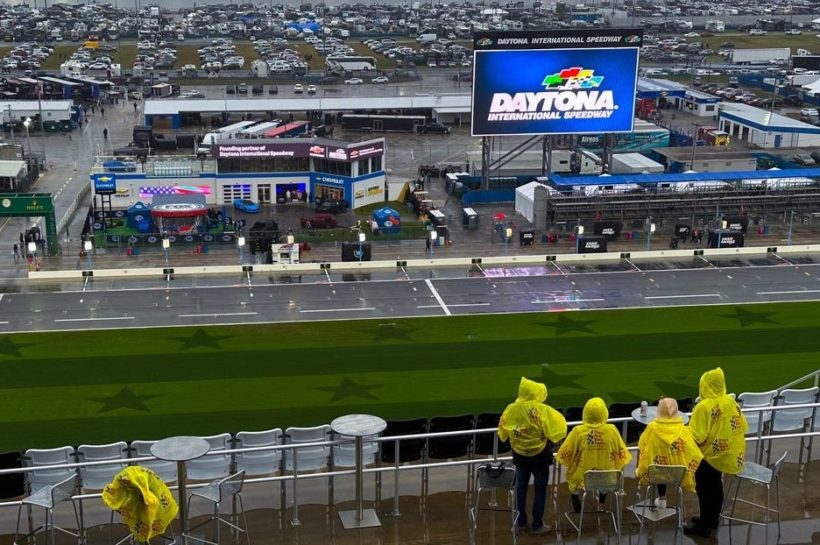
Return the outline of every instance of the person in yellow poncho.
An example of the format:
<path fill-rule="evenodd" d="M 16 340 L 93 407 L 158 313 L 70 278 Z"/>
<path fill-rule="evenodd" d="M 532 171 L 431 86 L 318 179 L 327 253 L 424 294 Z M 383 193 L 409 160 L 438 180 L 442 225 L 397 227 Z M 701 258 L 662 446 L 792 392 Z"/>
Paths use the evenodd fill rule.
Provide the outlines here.
<path fill-rule="evenodd" d="M 684 426 L 676 400 L 671 398 L 662 398 L 658 404 L 657 418 L 649 423 L 639 439 L 639 459 L 636 471 L 636 475 L 643 486 L 647 486 L 649 466 L 653 464 L 664 465 L 679 465 L 687 468 L 682 483 L 682 488 L 691 492 L 695 492 L 695 473 L 703 457 L 688 428 Z M 658 485 L 658 497 L 655 502 L 656 507 L 666 508 L 666 485 Z"/>
<path fill-rule="evenodd" d="M 735 474 L 741 470 L 745 462 L 745 435 L 749 425 L 735 400 L 726 393 L 725 378 L 721 367 L 706 372 L 700 377 L 699 390 L 701 400 L 694 408 L 689 424 L 692 435 L 700 448 L 704 458 L 695 476 L 700 512 L 699 517 L 695 517 L 683 528 L 686 534 L 698 536 L 708 536 L 718 528 L 724 496 L 722 481 L 722 473 Z"/>
<path fill-rule="evenodd" d="M 574 511 L 577 513 L 581 511 L 579 492 L 583 490 L 585 472 L 589 470 L 620 470 L 631 461 L 632 457 L 616 427 L 607 423 L 608 411 L 603 399 L 595 397 L 587 401 L 583 409 L 582 424 L 573 428 L 557 453 L 558 462 L 566 468 L 568 486 Z M 604 502 L 605 495 L 598 500 Z"/>
<path fill-rule="evenodd" d="M 166 484 L 150 469 L 139 466 L 130 466 L 123 469 L 103 490 L 102 499 L 107 506 L 119 513 L 136 541 L 146 543 L 153 537 L 162 534 L 177 514 L 178 506 Z"/>
<path fill-rule="evenodd" d="M 567 432 L 566 420 L 559 412 L 545 404 L 547 393 L 546 385 L 521 377 L 517 400 L 506 407 L 499 421 L 498 436 L 503 441 L 509 441 L 513 452 L 513 460 L 516 470 L 516 487 L 518 511 L 517 530 L 522 533 L 527 527 L 526 501 L 530 478 L 534 478 L 534 496 L 532 510 L 532 533 L 536 535 L 544 534 L 550 531 L 550 526 L 544 524 L 543 519 L 546 502 L 546 492 L 549 475 L 549 467 L 553 462 L 552 444 L 565 437 Z"/>

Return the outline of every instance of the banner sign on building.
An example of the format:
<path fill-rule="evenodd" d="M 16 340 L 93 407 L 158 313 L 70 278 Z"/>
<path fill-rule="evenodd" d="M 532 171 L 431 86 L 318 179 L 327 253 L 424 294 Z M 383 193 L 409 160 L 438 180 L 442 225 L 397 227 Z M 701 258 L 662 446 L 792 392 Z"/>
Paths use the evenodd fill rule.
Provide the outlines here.
<path fill-rule="evenodd" d="M 472 101 L 472 132 L 473 136 L 561 134 L 583 134 L 631 132 L 633 127 L 639 52 L 642 42 L 642 31 L 638 29 L 579 29 L 541 32 L 491 32 L 474 34 L 474 77 Z"/>
<path fill-rule="evenodd" d="M 337 142 L 330 145 L 318 139 L 312 140 L 301 139 L 297 141 L 288 138 L 286 141 L 262 142 L 258 141 L 242 142 L 234 142 L 230 144 L 220 144 L 215 147 L 214 155 L 216 159 L 237 158 L 302 158 L 307 157 L 337 161 L 346 162 L 383 154 L 384 150 L 384 141 L 371 142 L 364 144 L 357 143 L 340 146 Z"/>
<path fill-rule="evenodd" d="M 116 174 L 112 173 L 93 174 L 94 188 L 95 193 L 99 195 L 110 194 L 114 194 L 117 192 L 116 181 Z"/>

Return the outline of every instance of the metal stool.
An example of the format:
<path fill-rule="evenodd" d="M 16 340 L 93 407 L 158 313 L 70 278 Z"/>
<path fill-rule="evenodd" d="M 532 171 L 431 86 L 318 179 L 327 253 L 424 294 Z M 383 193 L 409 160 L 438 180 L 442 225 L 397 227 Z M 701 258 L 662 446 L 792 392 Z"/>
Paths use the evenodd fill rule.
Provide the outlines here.
<path fill-rule="evenodd" d="M 497 464 L 490 463 L 480 466 L 476 473 L 475 504 L 469 509 L 470 525 L 470 544 L 474 545 L 476 541 L 477 519 L 478 511 L 508 511 L 497 507 L 493 498 L 487 507 L 480 507 L 481 491 L 485 489 L 502 489 L 507 491 L 511 517 L 511 528 L 512 544 L 516 545 L 516 522 L 518 515 L 515 490 L 516 484 L 516 472 L 513 467 L 507 466 L 503 463 Z"/>
<path fill-rule="evenodd" d="M 577 525 L 573 522 L 570 512 L 564 512 L 565 517 L 569 523 L 577 532 L 579 545 L 580 545 L 584 516 L 586 514 L 601 514 L 606 513 L 610 515 L 619 543 L 621 542 L 621 497 L 623 493 L 623 473 L 619 470 L 587 470 L 584 475 L 584 488 L 581 498 L 581 508 Z M 585 512 L 584 508 L 587 494 L 608 494 L 608 507 Z M 614 501 L 614 510 L 612 507 Z"/>
<path fill-rule="evenodd" d="M 680 534 L 681 543 L 683 539 L 683 523 L 684 519 L 682 482 L 686 474 L 686 467 L 678 465 L 669 465 L 651 464 L 648 469 L 648 484 L 645 489 L 644 500 L 640 496 L 640 486 L 636 491 L 638 502 L 629 508 L 636 516 L 640 525 L 638 543 L 640 543 L 641 535 L 643 531 L 645 519 L 653 522 L 657 522 L 672 515 L 677 515 L 675 532 Z M 676 494 L 676 504 L 674 508 L 656 508 L 654 504 L 656 487 L 659 485 L 665 485 L 669 494 L 673 488 Z"/>
<path fill-rule="evenodd" d="M 190 505 L 193 497 L 199 497 L 214 504 L 213 514 L 206 520 L 194 527 L 189 529 L 188 533 L 183 533 L 183 537 L 212 545 L 220 545 L 220 524 L 224 524 L 237 531 L 245 534 L 248 544 L 250 545 L 247 522 L 241 493 L 243 486 L 245 474 L 244 470 L 218 480 L 214 480 L 203 487 L 196 489 L 189 495 L 187 512 L 190 513 Z M 220 506 L 224 498 L 237 498 L 241 508 L 244 528 L 220 516 Z M 215 541 L 209 541 L 203 538 L 191 535 L 192 531 L 214 520 L 215 532 Z"/>
<path fill-rule="evenodd" d="M 16 545 L 20 542 L 19 524 L 23 506 L 30 510 L 32 506 L 44 508 L 45 512 L 45 520 L 43 524 L 21 538 L 28 539 L 44 529 L 47 533 L 47 543 L 54 545 L 55 541 L 54 531 L 57 530 L 79 539 L 81 534 L 80 522 L 76 504 L 73 498 L 73 494 L 76 490 L 78 476 L 75 474 L 53 485 L 46 485 L 37 490 L 29 496 L 23 499 L 18 509 L 14 543 Z M 77 524 L 78 532 L 75 533 L 55 525 L 53 518 L 53 511 L 56 505 L 67 500 L 71 501 Z"/>
<path fill-rule="evenodd" d="M 746 461 L 740 472 L 734 476 L 737 483 L 734 497 L 732 501 L 732 507 L 729 515 L 721 515 L 721 517 L 728 520 L 730 528 L 733 521 L 741 522 L 765 527 L 764 544 L 768 544 L 768 535 L 769 513 L 777 513 L 778 541 L 781 535 L 781 527 L 779 497 L 779 474 L 788 453 L 786 451 L 770 468 L 751 462 Z M 766 505 L 756 503 L 739 497 L 740 484 L 744 481 L 757 485 L 766 486 Z M 753 510 L 761 507 L 765 513 L 764 523 L 757 521 L 735 517 L 735 507 L 738 502 L 751 506 Z M 775 481 L 776 509 L 770 508 L 770 500 L 771 484 Z"/>

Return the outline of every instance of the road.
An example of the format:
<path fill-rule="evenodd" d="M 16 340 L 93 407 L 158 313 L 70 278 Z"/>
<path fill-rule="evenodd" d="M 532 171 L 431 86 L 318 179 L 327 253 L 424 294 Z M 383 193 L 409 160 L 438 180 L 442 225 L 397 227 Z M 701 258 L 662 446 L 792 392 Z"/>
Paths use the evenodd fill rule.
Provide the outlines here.
<path fill-rule="evenodd" d="M 556 265 L 522 268 L 421 271 L 393 271 L 374 274 L 367 278 L 340 275 L 309 278 L 236 277 L 196 278 L 162 281 L 149 280 L 79 285 L 65 285 L 4 294 L 0 298 L 0 331 L 9 332 L 104 329 L 362 319 L 577 310 L 820 300 L 820 255 L 786 259 L 773 256 L 767 260 L 714 262 L 708 261 L 625 263 L 600 272 Z"/>

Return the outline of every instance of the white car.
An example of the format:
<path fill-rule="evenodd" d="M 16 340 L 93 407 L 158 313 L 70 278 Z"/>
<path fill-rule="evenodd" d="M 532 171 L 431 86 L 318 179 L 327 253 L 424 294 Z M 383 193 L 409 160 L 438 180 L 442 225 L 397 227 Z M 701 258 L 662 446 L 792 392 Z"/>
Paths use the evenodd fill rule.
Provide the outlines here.
<path fill-rule="evenodd" d="M 389 83 L 389 78 L 385 76 L 379 76 L 370 80 L 374 84 L 385 84 Z"/>
<path fill-rule="evenodd" d="M 296 84 L 295 84 L 293 89 L 294 93 L 302 93 L 304 90 L 304 88 L 302 84 L 298 83 Z"/>
<path fill-rule="evenodd" d="M 684 33 L 684 37 L 689 38 L 693 38 L 700 37 L 700 34 L 696 32 L 689 32 L 685 34 Z"/>
<path fill-rule="evenodd" d="M 761 29 L 753 28 L 748 31 L 748 35 L 761 36 L 765 35 L 768 33 L 766 31 Z"/>
<path fill-rule="evenodd" d="M 308 85 L 307 88 L 307 93 L 310 94 L 314 94 L 317 92 L 317 88 L 316 85 Z"/>
<path fill-rule="evenodd" d="M 797 29 L 792 29 L 785 31 L 786 36 L 787 35 L 801 35 L 802 33 L 803 32 Z"/>
<path fill-rule="evenodd" d="M 355 85 L 362 84 L 364 83 L 363 79 L 359 78 L 351 78 L 346 80 L 345 79 L 345 84 L 351 85 Z"/>

